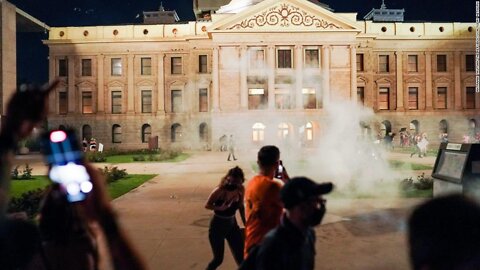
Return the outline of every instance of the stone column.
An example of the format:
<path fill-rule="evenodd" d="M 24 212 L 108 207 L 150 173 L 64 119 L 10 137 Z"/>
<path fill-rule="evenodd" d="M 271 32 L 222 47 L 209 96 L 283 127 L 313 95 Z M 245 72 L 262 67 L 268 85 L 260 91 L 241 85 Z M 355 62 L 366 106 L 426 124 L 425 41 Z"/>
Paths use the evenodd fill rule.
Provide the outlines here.
<path fill-rule="evenodd" d="M 323 107 L 327 107 L 330 101 L 330 46 L 326 45 L 322 46 L 322 79 Z"/>
<path fill-rule="evenodd" d="M 303 75 L 302 71 L 303 69 L 303 46 L 301 45 L 296 45 L 295 48 L 295 64 L 294 62 L 295 68 L 295 90 L 294 94 L 295 100 L 295 108 L 298 109 L 302 109 L 303 107 L 302 97 Z"/>
<path fill-rule="evenodd" d="M 213 49 L 213 53 L 212 74 L 212 98 L 213 106 L 212 110 L 215 112 L 219 112 L 219 51 L 220 47 L 214 47 Z"/>
<path fill-rule="evenodd" d="M 461 57 L 460 59 L 461 54 L 459 51 L 455 51 L 454 54 L 454 109 L 457 110 L 461 110 L 463 107 L 462 97 L 461 90 L 461 79 L 460 75 L 461 63 Z"/>
<path fill-rule="evenodd" d="M 128 82 L 127 89 L 127 113 L 135 113 L 135 99 L 134 94 L 135 96 L 134 77 L 134 56 L 133 54 L 129 54 L 128 56 L 127 54 L 127 84 Z"/>
<path fill-rule="evenodd" d="M 432 53 L 430 52 L 425 52 L 425 62 L 426 60 L 425 69 L 425 89 L 426 93 L 425 98 L 426 96 L 426 103 L 425 101 L 426 106 L 426 110 L 432 110 L 433 108 L 432 103 L 433 105 L 433 101 L 432 80 Z"/>
<path fill-rule="evenodd" d="M 397 51 L 395 52 L 396 64 L 396 92 L 397 96 L 396 103 L 396 110 L 399 111 L 405 111 L 405 106 L 404 108 L 405 100 L 404 96 L 403 75 L 403 52 L 401 51 Z"/>
<path fill-rule="evenodd" d="M 106 113 L 105 112 L 105 93 L 106 91 L 104 83 L 104 66 L 105 56 L 102 54 L 98 54 L 96 58 L 97 66 L 97 113 L 102 114 Z"/>
<path fill-rule="evenodd" d="M 351 83 L 351 100 L 356 103 L 357 101 L 357 82 L 356 59 L 356 49 L 355 45 L 350 45 L 350 51 L 351 77 L 350 75 Z"/>
<path fill-rule="evenodd" d="M 268 108 L 269 110 L 273 110 L 275 106 L 275 99 L 274 101 L 275 95 L 275 72 L 276 68 L 275 63 L 276 63 L 275 58 L 275 46 L 271 45 L 269 46 L 268 47 L 267 59 L 268 81 Z"/>
<path fill-rule="evenodd" d="M 77 109 L 77 101 L 81 102 L 81 94 L 80 92 L 79 97 L 77 100 L 76 96 L 75 75 L 75 56 L 71 55 L 67 57 L 68 65 L 68 76 L 67 80 L 68 84 L 68 111 L 69 113 L 73 113 L 78 112 Z"/>
<path fill-rule="evenodd" d="M 59 95 L 58 93 L 60 89 L 58 87 L 52 91 L 49 96 L 49 113 L 57 115 L 58 114 L 58 110 L 57 109 L 59 105 L 58 100 Z M 49 75 L 50 81 L 52 81 L 56 78 L 55 65 L 57 60 L 54 56 L 50 56 L 49 59 Z"/>
<path fill-rule="evenodd" d="M 162 115 L 166 114 L 165 113 L 165 92 L 166 94 L 165 85 L 165 53 L 159 53 L 157 57 L 158 57 L 157 80 L 157 114 Z"/>
<path fill-rule="evenodd" d="M 248 96 L 247 75 L 248 53 L 246 46 L 241 46 L 240 49 L 240 106 L 241 110 L 247 110 L 248 108 Z"/>

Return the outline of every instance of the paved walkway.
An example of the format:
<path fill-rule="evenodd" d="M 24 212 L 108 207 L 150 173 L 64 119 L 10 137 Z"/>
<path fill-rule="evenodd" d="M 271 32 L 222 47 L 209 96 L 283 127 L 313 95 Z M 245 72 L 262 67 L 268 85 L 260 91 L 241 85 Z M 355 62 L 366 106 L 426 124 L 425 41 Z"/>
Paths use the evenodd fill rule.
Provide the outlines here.
<path fill-rule="evenodd" d="M 151 270 L 172 269 L 204 269 L 211 257 L 211 252 L 208 240 L 208 226 L 212 213 L 204 208 L 205 201 L 211 191 L 228 169 L 235 165 L 240 165 L 245 171 L 248 179 L 253 175 L 252 167 L 256 153 L 240 153 L 237 161 L 226 162 L 226 152 L 192 153 L 192 157 L 180 163 L 136 163 L 122 164 L 118 167 L 126 168 L 129 173 L 155 173 L 159 175 L 131 192 L 115 200 L 114 204 L 120 215 L 121 222 L 125 226 L 135 245 L 144 256 Z M 316 229 L 317 237 L 316 269 L 357 269 L 382 270 L 409 269 L 405 236 L 405 221 L 411 208 L 421 200 L 415 199 L 388 198 L 390 199 L 329 199 L 328 204 L 328 213 L 322 225 Z M 21 163 L 28 161 L 34 168 L 34 173 L 38 174 L 45 170 L 38 157 L 30 156 L 17 161 Z M 429 157 L 424 159 L 410 158 L 408 154 L 395 154 L 393 158 L 402 160 L 433 164 L 435 158 Z M 224 264 L 218 269 L 237 269 L 228 248 L 226 248 Z"/>

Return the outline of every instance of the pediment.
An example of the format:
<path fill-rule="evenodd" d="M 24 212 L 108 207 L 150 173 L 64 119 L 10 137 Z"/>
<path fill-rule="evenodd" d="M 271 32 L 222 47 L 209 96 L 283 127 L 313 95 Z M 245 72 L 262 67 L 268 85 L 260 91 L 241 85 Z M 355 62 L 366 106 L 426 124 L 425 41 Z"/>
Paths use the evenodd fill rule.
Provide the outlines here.
<path fill-rule="evenodd" d="M 377 84 L 391 84 L 392 82 L 393 81 L 387 78 L 381 78 L 375 81 Z"/>
<path fill-rule="evenodd" d="M 475 82 L 475 78 L 474 76 L 470 76 L 466 78 L 462 81 L 465 83 L 468 84 L 474 84 Z"/>
<path fill-rule="evenodd" d="M 152 80 L 148 80 L 147 79 L 139 81 L 136 85 L 139 86 L 154 86 L 155 84 L 156 83 Z"/>
<path fill-rule="evenodd" d="M 95 83 L 94 83 L 90 81 L 82 81 L 78 83 L 75 85 L 79 88 L 90 88 L 92 89 L 96 87 Z"/>
<path fill-rule="evenodd" d="M 366 84 L 368 83 L 368 79 L 364 76 L 357 76 L 357 83 L 362 83 Z"/>
<path fill-rule="evenodd" d="M 109 87 L 124 87 L 125 85 L 125 83 L 121 81 L 117 80 L 115 80 L 110 82 L 106 85 Z"/>
<path fill-rule="evenodd" d="M 404 82 L 409 83 L 422 83 L 422 80 L 420 78 L 416 77 L 412 77 L 408 79 Z"/>
<path fill-rule="evenodd" d="M 437 84 L 442 83 L 451 83 L 451 80 L 446 77 L 441 77 L 436 79 L 433 81 Z"/>
<path fill-rule="evenodd" d="M 210 27 L 210 32 L 221 32 L 225 31 L 232 32 L 240 31 L 244 32 L 255 31 L 283 31 L 287 30 L 296 31 L 359 31 L 355 23 L 307 0 L 285 0 L 281 1 L 275 0 L 264 0 L 258 4 L 247 9 L 237 14 L 224 17 Z"/>

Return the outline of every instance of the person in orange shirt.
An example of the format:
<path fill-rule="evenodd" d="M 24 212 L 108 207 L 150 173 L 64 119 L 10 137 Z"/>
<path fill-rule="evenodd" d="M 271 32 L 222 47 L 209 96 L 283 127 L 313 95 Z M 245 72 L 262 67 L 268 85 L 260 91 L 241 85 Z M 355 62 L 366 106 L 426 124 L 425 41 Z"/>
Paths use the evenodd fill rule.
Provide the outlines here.
<path fill-rule="evenodd" d="M 282 185 L 279 181 L 274 181 L 274 177 L 281 163 L 280 158 L 280 151 L 276 146 L 268 145 L 261 148 L 258 153 L 257 158 L 257 163 L 259 167 L 259 173 L 250 180 L 245 191 L 245 204 L 247 221 L 245 225 L 245 241 L 244 256 L 246 257 L 250 251 L 256 246 L 260 244 L 264 236 L 272 229 L 279 225 L 283 209 L 283 205 L 280 199 L 280 192 Z M 284 167 L 278 176 L 284 183 L 288 181 L 289 177 Z"/>

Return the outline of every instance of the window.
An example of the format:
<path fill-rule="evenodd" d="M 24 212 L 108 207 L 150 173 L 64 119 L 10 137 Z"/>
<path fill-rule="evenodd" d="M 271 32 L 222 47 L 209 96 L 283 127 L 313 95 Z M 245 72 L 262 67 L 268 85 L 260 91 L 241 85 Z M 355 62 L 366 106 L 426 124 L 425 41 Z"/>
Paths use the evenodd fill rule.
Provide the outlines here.
<path fill-rule="evenodd" d="M 182 94 L 181 90 L 172 90 L 171 92 L 171 96 L 172 112 L 177 113 L 182 111 Z"/>
<path fill-rule="evenodd" d="M 475 109 L 475 87 L 466 87 L 466 109 Z"/>
<path fill-rule="evenodd" d="M 92 129 L 90 125 L 83 125 L 82 130 L 82 138 L 87 140 L 88 143 L 92 137 Z"/>
<path fill-rule="evenodd" d="M 364 87 L 357 87 L 357 101 L 358 103 L 363 105 L 364 103 Z"/>
<path fill-rule="evenodd" d="M 467 55 L 465 56 L 466 62 L 466 71 L 468 72 L 475 71 L 474 59 L 474 55 Z"/>
<path fill-rule="evenodd" d="M 207 70 L 207 55 L 199 55 L 199 73 L 205 73 L 209 72 Z"/>
<path fill-rule="evenodd" d="M 312 141 L 313 139 L 313 126 L 311 122 L 308 122 L 305 127 L 306 133 L 306 140 L 308 141 Z"/>
<path fill-rule="evenodd" d="M 199 90 L 199 112 L 207 112 L 208 110 L 208 93 L 206 88 L 202 88 L 200 89 Z"/>
<path fill-rule="evenodd" d="M 418 87 L 409 87 L 408 90 L 408 108 L 411 110 L 417 110 L 418 108 Z"/>
<path fill-rule="evenodd" d="M 408 55 L 408 72 L 418 72 L 418 56 L 416 55 Z"/>
<path fill-rule="evenodd" d="M 356 68 L 357 72 L 361 72 L 364 71 L 364 54 L 356 54 Z"/>
<path fill-rule="evenodd" d="M 111 75 L 114 76 L 121 76 L 122 74 L 122 59 L 120 58 L 112 58 L 111 61 Z"/>
<path fill-rule="evenodd" d="M 142 109 L 142 113 L 151 113 L 152 111 L 152 91 L 150 90 L 142 90 L 141 93 L 142 99 L 142 103 L 141 105 Z"/>
<path fill-rule="evenodd" d="M 387 55 L 380 55 L 379 58 L 379 72 L 389 72 L 389 56 Z"/>
<path fill-rule="evenodd" d="M 292 58 L 291 52 L 293 52 L 289 49 L 278 49 L 277 54 L 277 68 L 292 68 L 292 61 L 291 56 Z"/>
<path fill-rule="evenodd" d="M 141 75 L 151 75 L 152 73 L 152 63 L 151 58 L 141 58 Z"/>
<path fill-rule="evenodd" d="M 57 94 L 59 94 L 58 98 L 59 97 L 58 101 L 59 103 L 59 114 L 67 114 L 68 112 L 68 96 L 66 91 L 62 91 Z"/>
<path fill-rule="evenodd" d="M 112 113 L 114 114 L 118 114 L 122 112 L 122 92 L 120 91 L 112 91 L 111 96 L 112 101 L 111 99 Z"/>
<path fill-rule="evenodd" d="M 177 142 L 181 141 L 182 137 L 182 126 L 180 124 L 176 123 L 171 126 L 171 142 Z"/>
<path fill-rule="evenodd" d="M 141 135 L 142 139 L 142 143 L 148 143 L 148 141 L 151 136 L 151 126 L 147 124 L 144 124 L 142 127 L 142 131 Z"/>
<path fill-rule="evenodd" d="M 255 142 L 260 142 L 264 141 L 264 137 L 265 125 L 261 123 L 255 123 L 252 128 L 252 140 Z"/>
<path fill-rule="evenodd" d="M 58 62 L 58 76 L 60 77 L 64 77 L 68 76 L 68 60 L 66 59 L 59 59 Z"/>
<path fill-rule="evenodd" d="M 182 74 L 182 58 L 180 57 L 171 57 L 171 74 Z"/>
<path fill-rule="evenodd" d="M 208 140 L 208 127 L 206 123 L 201 123 L 199 127 L 199 138 L 201 142 L 207 142 Z"/>
<path fill-rule="evenodd" d="M 278 109 L 282 110 L 283 109 L 290 109 L 291 107 L 291 97 L 290 93 L 288 89 L 276 89 L 275 92 L 275 108 Z"/>
<path fill-rule="evenodd" d="M 436 108 L 439 109 L 446 109 L 447 107 L 447 87 L 438 87 L 437 90 L 437 97 Z"/>
<path fill-rule="evenodd" d="M 260 49 L 251 49 L 249 53 L 250 58 L 249 67 L 252 69 L 258 69 L 263 67 L 264 59 L 264 50 Z"/>
<path fill-rule="evenodd" d="M 112 143 L 121 143 L 122 141 L 122 133 L 121 126 L 117 124 L 114 124 L 112 127 Z"/>
<path fill-rule="evenodd" d="M 93 107 L 92 92 L 90 91 L 84 91 L 86 92 L 82 92 L 82 113 L 85 114 L 89 114 L 93 113 Z"/>
<path fill-rule="evenodd" d="M 303 103 L 303 108 L 306 109 L 316 109 L 317 107 L 316 91 L 315 88 L 304 88 L 302 89 Z"/>
<path fill-rule="evenodd" d="M 265 109 L 267 106 L 267 100 L 268 102 L 267 96 L 267 92 L 265 89 L 261 88 L 250 88 L 248 91 L 249 96 L 248 97 L 248 106 L 249 110 Z"/>
<path fill-rule="evenodd" d="M 284 123 L 280 123 L 278 126 L 278 138 L 282 140 L 286 140 L 288 138 L 289 132 L 289 128 L 288 124 Z"/>
<path fill-rule="evenodd" d="M 319 54 L 318 49 L 306 49 L 305 52 L 305 67 L 308 68 L 318 68 L 319 66 Z"/>
<path fill-rule="evenodd" d="M 437 72 L 446 72 L 447 70 L 447 59 L 446 55 L 437 55 Z"/>
<path fill-rule="evenodd" d="M 385 87 L 381 87 L 379 90 L 378 103 L 378 109 L 381 110 L 388 110 L 390 109 L 389 104 L 389 88 Z"/>
<path fill-rule="evenodd" d="M 90 59 L 82 59 L 81 62 L 81 68 L 82 76 L 92 76 L 92 60 Z"/>

